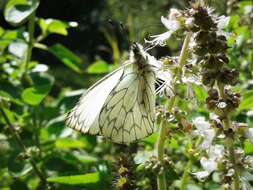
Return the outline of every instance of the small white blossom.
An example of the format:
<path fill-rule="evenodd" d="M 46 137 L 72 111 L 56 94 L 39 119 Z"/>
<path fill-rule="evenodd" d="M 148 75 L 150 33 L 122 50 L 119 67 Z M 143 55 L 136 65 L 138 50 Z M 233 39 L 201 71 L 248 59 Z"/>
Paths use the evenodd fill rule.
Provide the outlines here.
<path fill-rule="evenodd" d="M 208 171 L 210 173 L 216 170 L 218 165 L 216 161 L 217 160 L 215 160 L 212 158 L 210 158 L 202 157 L 200 161 L 201 165 L 205 171 Z"/>
<path fill-rule="evenodd" d="M 227 106 L 226 102 L 219 102 L 218 104 L 217 102 L 217 107 L 223 109 Z"/>
<path fill-rule="evenodd" d="M 210 174 L 208 171 L 199 171 L 201 172 L 196 172 L 191 174 L 195 175 L 198 180 L 201 181 L 205 180 Z"/>
<path fill-rule="evenodd" d="M 188 28 L 192 28 L 194 25 L 194 18 L 190 17 L 191 18 L 187 18 L 185 21 L 185 26 Z"/>
<path fill-rule="evenodd" d="M 170 19 L 168 19 L 162 16 L 161 19 L 162 24 L 170 31 L 174 32 L 180 28 L 180 24 L 179 21 Z"/>
<path fill-rule="evenodd" d="M 217 144 L 215 145 L 210 147 L 208 155 L 209 155 L 209 157 L 215 160 L 220 160 L 224 155 L 225 149 L 223 145 L 219 145 Z"/>
<path fill-rule="evenodd" d="M 182 80 L 183 83 L 189 83 L 199 85 L 203 84 L 201 82 L 200 76 L 199 78 L 197 75 L 193 75 L 189 77 L 187 77 L 183 76 L 181 80 Z"/>
<path fill-rule="evenodd" d="M 175 8 L 171 8 L 170 11 L 169 15 L 169 19 L 173 20 L 178 18 L 182 16 L 181 12 L 177 9 Z"/>
<path fill-rule="evenodd" d="M 210 129 L 211 126 L 209 122 L 206 121 L 204 117 L 198 117 L 194 119 L 193 122 L 193 123 L 199 131 L 203 131 L 202 132 L 208 129 Z"/>
<path fill-rule="evenodd" d="M 166 27 L 168 31 L 164 33 L 157 35 L 155 35 L 149 36 L 154 39 L 152 40 L 145 40 L 146 43 L 150 43 L 152 46 L 156 46 L 158 45 L 162 46 L 166 45 L 166 40 L 170 38 L 173 33 L 178 30 L 181 26 L 180 27 L 180 23 L 177 18 L 181 16 L 181 13 L 176 9 L 171 9 L 170 11 L 169 18 L 166 18 L 162 16 L 161 19 L 162 24 Z"/>
<path fill-rule="evenodd" d="M 208 153 L 208 158 L 206 157 L 202 157 L 200 161 L 201 165 L 204 170 L 199 172 L 193 173 L 198 179 L 199 180 L 203 180 L 209 176 L 210 174 L 218 169 L 218 163 L 224 155 L 224 146 L 222 145 L 213 145 L 215 146 L 211 146 Z"/>
<path fill-rule="evenodd" d="M 201 145 L 200 144 L 201 149 L 206 149 L 210 148 L 210 147 L 215 136 L 215 130 L 211 128 L 211 127 L 210 123 L 206 121 L 204 117 L 198 117 L 193 120 L 193 124 L 196 126 L 197 130 L 194 131 L 192 135 L 199 136 L 203 137 L 203 141 Z"/>
<path fill-rule="evenodd" d="M 230 19 L 230 17 L 222 16 L 221 15 L 218 19 L 218 24 L 217 25 L 218 29 L 222 30 L 223 29 L 227 27 L 229 23 Z"/>
<path fill-rule="evenodd" d="M 156 45 L 164 46 L 166 45 L 165 41 L 168 39 L 169 39 L 173 32 L 171 31 L 167 31 L 167 32 L 157 35 L 153 35 L 149 37 L 154 38 L 153 40 L 146 40 L 145 38 L 145 42 L 148 43 L 149 43 L 153 46 L 158 46 Z"/>

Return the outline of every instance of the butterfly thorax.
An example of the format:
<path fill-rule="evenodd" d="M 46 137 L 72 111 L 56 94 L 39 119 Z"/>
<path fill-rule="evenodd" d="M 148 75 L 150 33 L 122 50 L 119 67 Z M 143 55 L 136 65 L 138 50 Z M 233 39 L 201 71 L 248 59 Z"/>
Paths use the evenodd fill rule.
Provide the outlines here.
<path fill-rule="evenodd" d="M 142 75 L 143 73 L 151 71 L 150 66 L 148 63 L 149 62 L 147 53 L 143 50 L 143 48 L 140 44 L 136 43 L 134 43 L 132 47 L 132 58 L 134 59 L 132 59 L 135 65 L 136 64 L 138 66 L 139 74 Z"/>

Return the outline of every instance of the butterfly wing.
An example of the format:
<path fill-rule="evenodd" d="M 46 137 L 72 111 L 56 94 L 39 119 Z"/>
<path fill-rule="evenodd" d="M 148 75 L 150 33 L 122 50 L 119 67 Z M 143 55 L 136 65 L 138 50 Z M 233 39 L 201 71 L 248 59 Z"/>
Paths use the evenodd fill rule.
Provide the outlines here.
<path fill-rule="evenodd" d="M 101 135 L 106 137 L 117 143 L 127 144 L 141 138 L 143 138 L 153 133 L 155 121 L 154 114 L 155 110 L 155 77 L 154 73 L 150 71 L 144 72 L 140 72 L 138 67 L 136 64 L 132 64 L 125 69 L 120 80 L 115 87 L 110 93 L 101 111 L 99 118 L 99 126 Z"/>
<path fill-rule="evenodd" d="M 99 132 L 98 118 L 102 108 L 108 96 L 118 83 L 123 74 L 124 68 L 128 66 L 126 64 L 118 69 L 111 73 L 107 75 L 92 86 L 83 94 L 79 100 L 78 104 L 70 111 L 67 117 L 66 122 L 67 126 L 68 126 L 76 130 L 85 133 L 96 134 L 100 133 Z"/>

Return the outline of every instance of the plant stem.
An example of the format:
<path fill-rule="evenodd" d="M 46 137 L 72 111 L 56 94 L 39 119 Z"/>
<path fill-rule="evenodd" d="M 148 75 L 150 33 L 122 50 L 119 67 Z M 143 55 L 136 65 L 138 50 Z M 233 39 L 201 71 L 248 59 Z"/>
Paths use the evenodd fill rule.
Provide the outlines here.
<path fill-rule="evenodd" d="M 3 108 L 0 107 L 0 111 L 4 119 L 10 130 L 10 131 L 20 147 L 25 154 L 27 153 L 27 149 L 23 142 L 22 141 L 19 135 L 16 131 L 12 124 L 11 123 L 8 117 Z M 45 177 L 42 173 L 38 168 L 36 165 L 36 162 L 31 158 L 30 157 L 29 161 L 32 166 L 34 171 L 39 178 L 40 178 L 41 182 L 45 185 L 47 182 Z"/>
<path fill-rule="evenodd" d="M 193 163 L 191 159 L 189 159 L 189 160 L 183 174 L 182 180 L 181 181 L 180 190 L 185 190 L 188 180 L 188 176 L 190 169 L 191 171 L 192 165 Z"/>
<path fill-rule="evenodd" d="M 173 82 L 172 90 L 175 91 L 176 83 L 176 82 L 181 75 L 183 66 L 185 65 L 188 55 L 189 51 L 188 49 L 190 40 L 192 33 L 189 32 L 186 36 L 182 48 L 179 58 L 178 68 L 177 68 Z M 167 134 L 166 121 L 164 120 L 162 120 L 160 125 L 160 129 L 157 144 L 157 150 L 158 162 L 159 160 L 162 164 L 163 163 L 164 149 L 164 145 L 166 138 Z M 162 172 L 161 174 L 157 176 L 157 189 L 160 190 L 166 190 L 166 179 L 165 172 Z M 172 97 L 172 98 L 168 104 L 168 111 L 171 112 L 175 104 L 176 100 L 176 95 Z"/>
<path fill-rule="evenodd" d="M 231 164 L 232 162 L 233 168 L 235 172 L 233 178 L 234 176 L 234 190 L 240 190 L 240 177 L 236 161 L 236 158 L 234 146 L 234 135 L 232 131 L 232 134 L 227 135 L 226 138 L 226 144 L 228 148 L 229 153 L 229 157 Z M 230 116 L 227 112 L 225 119 L 224 117 L 223 121 L 223 125 L 225 130 L 227 131 L 230 129 L 232 129 L 231 122 L 232 124 Z M 226 94 L 225 93 L 224 85 L 220 84 L 218 84 L 219 93 L 222 99 L 225 99 Z"/>
<path fill-rule="evenodd" d="M 166 129 L 165 122 L 163 119 L 160 124 L 160 128 L 158 140 L 157 145 L 157 156 L 159 161 L 162 162 L 163 162 L 164 150 L 164 142 L 165 144 L 167 130 Z M 158 190 L 164 190 L 168 189 L 166 187 L 166 179 L 165 172 L 161 172 L 163 173 L 157 176 L 157 182 Z"/>
<path fill-rule="evenodd" d="M 32 52 L 34 41 L 34 37 L 35 21 L 35 13 L 36 15 L 35 11 L 30 15 L 28 23 L 28 31 L 29 35 L 28 48 L 25 61 L 24 71 L 23 75 L 25 75 L 27 72 L 28 67 L 31 60 Z"/>

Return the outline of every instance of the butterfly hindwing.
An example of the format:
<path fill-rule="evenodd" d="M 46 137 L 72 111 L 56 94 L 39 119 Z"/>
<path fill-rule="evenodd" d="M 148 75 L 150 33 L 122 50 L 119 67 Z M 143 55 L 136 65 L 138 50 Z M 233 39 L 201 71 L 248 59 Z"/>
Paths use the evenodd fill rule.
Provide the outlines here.
<path fill-rule="evenodd" d="M 154 128 L 154 119 L 155 97 L 155 89 L 154 85 L 155 77 L 153 72 L 149 71 L 141 73 L 137 65 L 132 63 L 131 66 L 127 67 L 121 77 L 118 83 L 111 92 L 108 97 L 101 111 L 99 118 L 99 126 L 101 135 L 111 139 L 114 142 L 127 144 L 141 138 L 145 137 L 149 135 L 153 132 Z"/>

